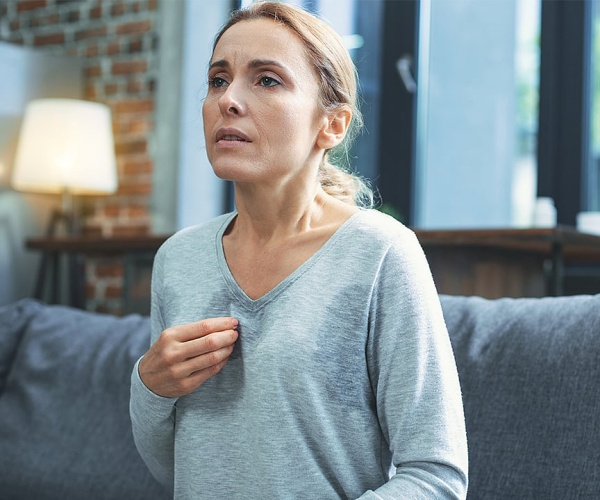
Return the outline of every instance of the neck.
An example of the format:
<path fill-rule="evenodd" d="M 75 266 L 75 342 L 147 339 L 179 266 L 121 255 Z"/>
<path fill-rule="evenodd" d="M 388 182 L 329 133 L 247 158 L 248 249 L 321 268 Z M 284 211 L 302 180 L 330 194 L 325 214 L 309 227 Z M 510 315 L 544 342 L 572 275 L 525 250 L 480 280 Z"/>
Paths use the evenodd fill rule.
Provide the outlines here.
<path fill-rule="evenodd" d="M 295 236 L 318 226 L 323 217 L 325 207 L 328 202 L 329 195 L 324 192 L 319 184 L 316 182 L 301 189 L 297 186 L 275 190 L 269 188 L 263 189 L 254 185 L 235 184 L 236 206 L 238 214 L 233 230 L 239 235 L 263 243 Z"/>

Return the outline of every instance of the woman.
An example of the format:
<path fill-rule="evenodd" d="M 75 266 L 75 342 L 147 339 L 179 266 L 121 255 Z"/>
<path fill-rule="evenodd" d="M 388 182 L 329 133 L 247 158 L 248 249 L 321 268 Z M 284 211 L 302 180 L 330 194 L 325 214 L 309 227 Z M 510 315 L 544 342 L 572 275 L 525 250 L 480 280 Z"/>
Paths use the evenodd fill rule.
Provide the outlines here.
<path fill-rule="evenodd" d="M 160 249 L 154 264 L 152 299 L 152 344 L 132 373 L 131 417 L 137 447 L 154 476 L 174 490 L 175 498 L 210 499 L 464 498 L 466 487 L 466 440 L 458 378 L 438 298 L 425 258 L 412 231 L 377 211 L 359 208 L 356 202 L 365 192 L 356 179 L 329 164 L 330 152 L 344 143 L 357 119 L 355 69 L 338 36 L 323 22 L 300 9 L 276 3 L 260 3 L 236 13 L 216 38 L 208 74 L 209 86 L 202 110 L 208 157 L 218 177 L 234 181 L 237 211 L 177 233 Z"/>

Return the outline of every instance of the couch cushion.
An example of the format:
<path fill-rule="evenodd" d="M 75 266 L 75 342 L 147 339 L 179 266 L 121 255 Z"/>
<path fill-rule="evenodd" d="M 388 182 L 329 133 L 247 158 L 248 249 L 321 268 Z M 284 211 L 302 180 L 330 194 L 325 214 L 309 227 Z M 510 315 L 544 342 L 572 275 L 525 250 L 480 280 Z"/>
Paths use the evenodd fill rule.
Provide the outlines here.
<path fill-rule="evenodd" d="M 0 397 L 3 391 L 9 371 L 16 353 L 17 348 L 23 332 L 31 318 L 35 316 L 43 307 L 39 302 L 31 299 L 25 299 L 11 304 L 5 305 L 0 307 Z"/>
<path fill-rule="evenodd" d="M 138 316 L 120 318 L 81 311 L 59 306 L 43 306 L 27 325 L 20 342 L 6 382 L 0 405 L 0 498 L 29 499 L 138 499 L 169 498 L 149 473 L 138 454 L 133 441 L 128 411 L 130 376 L 134 363 L 149 346 L 149 320 Z"/>
<path fill-rule="evenodd" d="M 470 476 L 469 499 L 499 499 L 514 498 L 567 499 L 598 498 L 600 485 L 600 295 L 534 299 L 507 299 L 487 300 L 475 297 L 440 297 L 454 349 L 463 392 L 470 457 Z"/>

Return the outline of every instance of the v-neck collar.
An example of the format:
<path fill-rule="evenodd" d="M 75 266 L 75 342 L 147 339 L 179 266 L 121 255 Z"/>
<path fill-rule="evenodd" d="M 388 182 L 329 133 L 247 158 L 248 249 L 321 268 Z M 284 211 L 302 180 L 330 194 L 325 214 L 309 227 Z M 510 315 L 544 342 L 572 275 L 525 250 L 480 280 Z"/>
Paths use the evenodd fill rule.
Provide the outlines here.
<path fill-rule="evenodd" d="M 267 292 L 256 299 L 250 298 L 239 285 L 235 279 L 226 261 L 223 245 L 223 235 L 233 220 L 238 215 L 235 211 L 225 218 L 215 237 L 215 248 L 217 256 L 217 260 L 220 270 L 225 281 L 232 294 L 236 297 L 237 301 L 250 311 L 255 311 L 260 309 L 273 300 L 304 274 L 324 255 L 328 252 L 330 248 L 334 247 L 336 243 L 360 215 L 364 211 L 360 209 L 349 217 L 329 238 L 317 251 L 290 274 Z"/>

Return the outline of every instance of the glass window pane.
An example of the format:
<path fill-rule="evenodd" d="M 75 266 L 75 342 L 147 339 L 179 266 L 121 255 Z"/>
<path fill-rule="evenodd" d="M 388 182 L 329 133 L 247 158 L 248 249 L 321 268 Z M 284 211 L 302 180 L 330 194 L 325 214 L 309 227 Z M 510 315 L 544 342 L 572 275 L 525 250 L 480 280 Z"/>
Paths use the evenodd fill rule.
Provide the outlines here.
<path fill-rule="evenodd" d="M 540 0 L 452 0 L 421 0 L 421 46 L 426 48 L 427 54 L 419 53 L 417 116 L 417 155 L 415 225 L 424 228 L 529 226 L 535 194 L 537 164 L 535 158 L 538 106 Z"/>
<path fill-rule="evenodd" d="M 588 171 L 588 175 L 587 210 L 600 211 L 600 90 L 600 0 L 593 0 L 592 5 L 592 31 L 590 57 L 591 95 L 590 132 L 590 145 Z"/>

